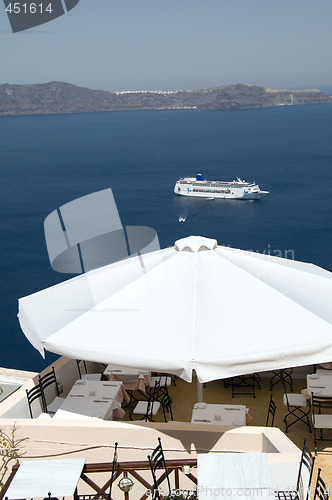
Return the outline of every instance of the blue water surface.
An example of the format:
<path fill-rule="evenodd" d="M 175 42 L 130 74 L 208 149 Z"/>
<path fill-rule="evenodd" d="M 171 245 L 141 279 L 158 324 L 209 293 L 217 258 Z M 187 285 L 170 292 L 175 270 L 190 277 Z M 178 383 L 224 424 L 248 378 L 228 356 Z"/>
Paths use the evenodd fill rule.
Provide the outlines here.
<path fill-rule="evenodd" d="M 17 299 L 70 277 L 51 270 L 45 244 L 43 223 L 46 216 L 56 208 L 71 200 L 105 188 L 112 188 L 123 225 L 143 225 L 152 227 L 157 231 L 161 247 L 172 246 L 177 239 L 193 234 L 216 238 L 220 244 L 279 255 L 286 255 L 332 270 L 331 249 L 332 245 L 332 105 L 326 105 L 280 107 L 254 110 L 210 111 L 178 110 L 174 111 L 94 113 L 88 114 L 0 117 L 1 221 L 1 245 L 0 249 L 1 295 L 0 305 L 1 337 L 0 366 L 38 371 L 55 357 L 49 353 L 45 362 L 21 332 L 17 319 Z M 237 176 L 257 183 L 271 193 L 261 201 L 210 200 L 179 197 L 173 193 L 174 183 L 180 177 L 194 175 L 199 172 L 211 180 L 232 180 Z M 187 217 L 184 224 L 178 223 L 179 216 Z"/>

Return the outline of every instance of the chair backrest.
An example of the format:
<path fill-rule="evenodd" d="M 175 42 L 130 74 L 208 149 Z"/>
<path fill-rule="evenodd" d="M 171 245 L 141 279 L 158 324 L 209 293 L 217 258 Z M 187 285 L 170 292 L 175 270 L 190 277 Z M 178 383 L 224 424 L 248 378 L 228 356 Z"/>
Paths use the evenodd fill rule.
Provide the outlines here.
<path fill-rule="evenodd" d="M 43 412 L 47 412 L 45 399 L 44 398 L 44 394 L 42 388 L 40 384 L 39 384 L 29 390 L 26 390 L 26 392 L 29 408 L 31 418 L 33 418 L 32 406 L 31 406 L 34 401 L 40 398 L 41 404 L 41 408 Z"/>
<path fill-rule="evenodd" d="M 309 449 L 306 445 L 306 439 L 304 441 L 301 458 L 300 462 L 296 489 L 299 497 L 301 500 L 305 500 L 309 498 L 310 487 L 312 476 L 315 458 Z M 306 481 L 303 481 L 303 466 L 307 469 L 306 477 Z"/>
<path fill-rule="evenodd" d="M 315 412 L 316 414 L 320 414 L 322 409 L 332 409 L 332 397 L 330 396 L 323 396 L 312 394 L 311 397 L 311 401 L 313 416 L 313 422 L 315 425 Z"/>
<path fill-rule="evenodd" d="M 155 396 L 160 394 L 161 390 L 161 375 L 160 377 L 156 379 L 154 383 L 154 387 L 152 393 Z"/>
<path fill-rule="evenodd" d="M 162 406 L 164 417 L 165 422 L 167 421 L 166 416 L 166 412 L 169 411 L 171 416 L 171 420 L 173 420 L 173 417 L 171 405 L 172 401 L 170 396 L 169 396 L 168 392 L 165 392 L 159 400 Z"/>
<path fill-rule="evenodd" d="M 330 492 L 329 494 L 329 489 L 324 482 L 321 477 L 321 468 L 318 468 L 318 471 L 316 483 L 313 500 L 319 499 L 320 500 L 328 500 L 329 498 Z"/>
<path fill-rule="evenodd" d="M 160 372 L 159 374 L 164 383 L 162 386 L 162 387 L 164 386 L 168 387 L 168 381 L 170 385 L 172 378 L 170 373 L 163 372 Z"/>
<path fill-rule="evenodd" d="M 85 360 L 82 360 L 76 359 L 77 368 L 78 370 L 80 380 L 82 378 L 82 374 L 80 366 L 80 365 L 82 362 L 85 370 L 85 374 L 87 374 L 87 368 Z"/>
<path fill-rule="evenodd" d="M 55 385 L 55 388 L 57 396 L 60 396 L 56 377 L 54 368 L 52 365 L 52 370 L 46 374 L 42 376 L 39 375 L 39 383 L 41 386 L 43 392 L 49 386 L 53 384 Z"/>
<path fill-rule="evenodd" d="M 269 426 L 270 415 L 271 417 L 270 427 L 271 426 L 273 426 L 275 417 L 276 409 L 276 405 L 274 401 L 273 400 L 272 394 L 271 393 L 269 405 L 266 422 L 266 426 Z"/>
<path fill-rule="evenodd" d="M 152 394 L 147 401 L 145 416 L 144 418 L 145 422 L 151 421 L 153 416 L 153 409 L 155 404 L 159 404 L 156 399 Z"/>
<path fill-rule="evenodd" d="M 111 496 L 113 481 L 114 481 L 116 477 L 117 467 L 118 454 L 117 450 L 118 446 L 118 442 L 115 442 L 114 452 L 112 466 L 112 470 L 110 482 L 109 496 L 109 500 L 111 500 Z"/>
<path fill-rule="evenodd" d="M 170 481 L 168 475 L 165 459 L 160 437 L 158 437 L 159 444 L 148 458 L 153 479 L 153 486 L 152 499 L 155 500 L 160 499 L 159 485 L 163 479 L 167 479 L 168 489 L 168 497 L 171 492 Z M 164 473 L 162 475 L 158 480 L 156 476 L 156 469 L 164 469 Z"/>
<path fill-rule="evenodd" d="M 281 376 L 281 382 L 283 387 L 284 393 L 284 398 L 285 398 L 288 410 L 290 411 L 290 407 L 289 402 L 288 395 L 286 387 L 286 384 L 284 379 L 282 375 Z"/>

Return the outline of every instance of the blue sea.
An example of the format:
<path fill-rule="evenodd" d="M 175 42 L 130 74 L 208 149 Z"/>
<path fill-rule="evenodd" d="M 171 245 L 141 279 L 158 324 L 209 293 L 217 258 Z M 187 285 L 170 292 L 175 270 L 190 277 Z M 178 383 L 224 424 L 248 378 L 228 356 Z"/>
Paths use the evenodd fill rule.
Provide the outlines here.
<path fill-rule="evenodd" d="M 47 214 L 65 203 L 98 190 L 112 188 L 122 224 L 150 226 L 157 231 L 161 247 L 172 246 L 177 239 L 193 234 L 214 238 L 222 245 L 291 257 L 318 265 L 332 271 L 332 105 L 311 105 L 249 110 L 215 111 L 178 110 L 174 111 L 124 112 L 60 115 L 0 117 L 0 149 L 1 193 L 0 200 L 1 234 L 0 260 L 1 292 L 0 308 L 1 334 L 0 366 L 38 371 L 55 358 L 49 353 L 45 361 L 29 343 L 21 331 L 17 319 L 17 299 L 71 277 L 51 270 L 46 249 L 43 224 Z M 270 193 L 261 201 L 199 200 L 176 196 L 173 192 L 175 181 L 180 177 L 198 174 L 213 180 L 232 180 L 237 176 L 257 183 Z M 186 223 L 178 223 L 179 216 L 186 217 Z"/>

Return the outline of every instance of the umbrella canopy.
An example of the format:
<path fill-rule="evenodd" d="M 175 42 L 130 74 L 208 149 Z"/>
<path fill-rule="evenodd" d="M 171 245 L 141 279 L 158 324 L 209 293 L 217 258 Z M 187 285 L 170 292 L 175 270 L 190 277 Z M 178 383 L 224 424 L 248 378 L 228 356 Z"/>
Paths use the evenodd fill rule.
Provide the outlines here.
<path fill-rule="evenodd" d="M 44 350 L 74 358 L 174 373 L 191 382 L 193 369 L 201 383 L 242 374 L 332 361 L 332 273 L 314 265 L 216 245 L 216 240 L 195 236 L 177 240 L 173 247 L 130 258 L 89 272 L 19 300 L 19 320 L 23 331 L 31 343 L 43 354 Z"/>

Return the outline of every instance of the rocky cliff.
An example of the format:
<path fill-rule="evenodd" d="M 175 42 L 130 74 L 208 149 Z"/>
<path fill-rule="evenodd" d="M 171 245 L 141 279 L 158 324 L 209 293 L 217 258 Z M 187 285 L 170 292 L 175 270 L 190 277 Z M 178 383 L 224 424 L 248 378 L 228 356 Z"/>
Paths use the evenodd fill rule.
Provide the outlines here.
<path fill-rule="evenodd" d="M 13 85 L 6 83 L 0 85 L 0 115 L 45 114 L 71 113 L 104 111 L 127 110 L 187 109 L 214 110 L 266 107 L 288 105 L 298 105 L 322 103 L 332 103 L 332 98 L 315 89 L 303 90 L 289 90 L 271 89 L 245 84 L 230 85 L 208 89 L 181 91 L 143 91 L 109 92 L 84 88 L 61 82 L 52 82 L 44 84 L 22 85 Z"/>

